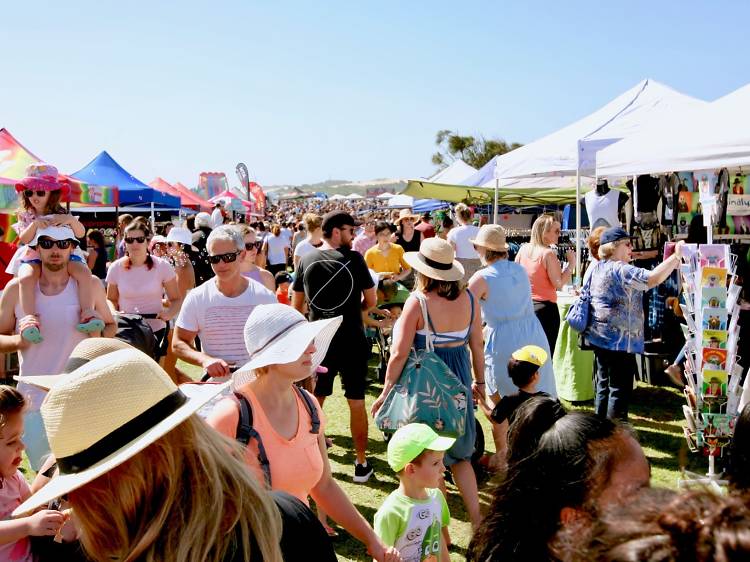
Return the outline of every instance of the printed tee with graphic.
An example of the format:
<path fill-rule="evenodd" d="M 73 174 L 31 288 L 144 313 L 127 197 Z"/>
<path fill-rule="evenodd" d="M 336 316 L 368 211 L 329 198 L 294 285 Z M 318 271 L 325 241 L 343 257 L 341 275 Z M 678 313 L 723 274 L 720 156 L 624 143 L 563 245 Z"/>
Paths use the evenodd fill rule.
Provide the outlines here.
<path fill-rule="evenodd" d="M 209 355 L 240 367 L 249 360 L 244 340 L 244 328 L 247 318 L 255 307 L 260 304 L 272 304 L 278 302 L 274 293 L 256 281 L 248 278 L 248 286 L 244 292 L 236 297 L 227 297 L 218 290 L 216 279 L 210 279 L 187 294 L 176 322 L 177 327 L 193 332 L 197 332 L 204 352 Z"/>
<path fill-rule="evenodd" d="M 399 552 L 404 562 L 440 562 L 442 528 L 450 523 L 449 508 L 440 489 L 428 489 L 428 499 L 418 500 L 408 497 L 396 490 L 389 495 L 374 517 L 374 531 L 386 546 L 394 546 Z"/>

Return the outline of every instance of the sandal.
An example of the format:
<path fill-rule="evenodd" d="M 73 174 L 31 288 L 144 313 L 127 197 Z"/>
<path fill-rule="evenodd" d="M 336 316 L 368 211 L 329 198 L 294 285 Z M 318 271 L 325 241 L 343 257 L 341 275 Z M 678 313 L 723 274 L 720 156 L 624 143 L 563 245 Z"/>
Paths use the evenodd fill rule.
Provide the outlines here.
<path fill-rule="evenodd" d="M 27 315 L 21 319 L 19 324 L 21 337 L 25 340 L 33 344 L 41 343 L 43 340 L 40 330 L 40 325 L 36 315 Z"/>
<path fill-rule="evenodd" d="M 76 329 L 80 332 L 88 334 L 96 332 L 100 332 L 104 329 L 105 325 L 103 321 L 96 317 L 89 317 L 82 322 L 77 325 Z"/>

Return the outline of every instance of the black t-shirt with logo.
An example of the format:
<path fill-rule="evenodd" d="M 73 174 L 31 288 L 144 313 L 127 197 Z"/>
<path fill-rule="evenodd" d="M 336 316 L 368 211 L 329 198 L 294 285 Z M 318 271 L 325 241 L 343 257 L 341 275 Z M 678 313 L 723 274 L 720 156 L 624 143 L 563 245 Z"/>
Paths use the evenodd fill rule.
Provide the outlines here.
<path fill-rule="evenodd" d="M 329 249 L 312 251 L 301 258 L 293 287 L 294 291 L 300 292 L 304 291 L 308 305 L 310 321 L 343 316 L 343 320 L 336 335 L 356 332 L 363 333 L 362 312 L 361 304 L 363 291 L 374 287 L 374 283 L 362 255 L 348 248 L 341 248 L 337 250 Z"/>

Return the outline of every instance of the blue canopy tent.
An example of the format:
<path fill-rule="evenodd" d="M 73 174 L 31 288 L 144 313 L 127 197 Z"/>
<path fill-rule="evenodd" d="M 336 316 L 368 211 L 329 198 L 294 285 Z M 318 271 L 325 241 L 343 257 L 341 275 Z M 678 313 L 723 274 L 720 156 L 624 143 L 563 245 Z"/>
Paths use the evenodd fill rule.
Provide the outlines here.
<path fill-rule="evenodd" d="M 81 169 L 73 174 L 72 177 L 79 180 L 97 185 L 109 185 L 119 187 L 119 203 L 121 207 L 132 206 L 139 206 L 160 209 L 172 209 L 179 211 L 182 205 L 179 198 L 159 191 L 140 181 L 120 166 L 106 151 L 102 151 L 98 156 Z"/>
<path fill-rule="evenodd" d="M 413 212 L 421 214 L 422 213 L 435 211 L 440 210 L 447 209 L 451 206 L 448 202 L 434 199 L 415 199 L 412 209 Z"/>

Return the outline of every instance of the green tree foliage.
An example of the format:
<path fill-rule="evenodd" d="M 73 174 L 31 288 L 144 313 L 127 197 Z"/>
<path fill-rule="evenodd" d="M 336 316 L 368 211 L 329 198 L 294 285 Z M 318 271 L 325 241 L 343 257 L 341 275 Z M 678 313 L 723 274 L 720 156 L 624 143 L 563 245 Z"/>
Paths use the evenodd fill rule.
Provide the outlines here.
<path fill-rule="evenodd" d="M 504 139 L 486 139 L 480 136 L 477 140 L 474 136 L 463 136 L 451 130 L 439 130 L 436 135 L 436 143 L 438 150 L 432 157 L 432 163 L 440 167 L 446 167 L 458 158 L 476 168 L 480 168 L 495 156 L 504 154 L 523 145 L 519 143 L 508 144 Z"/>

